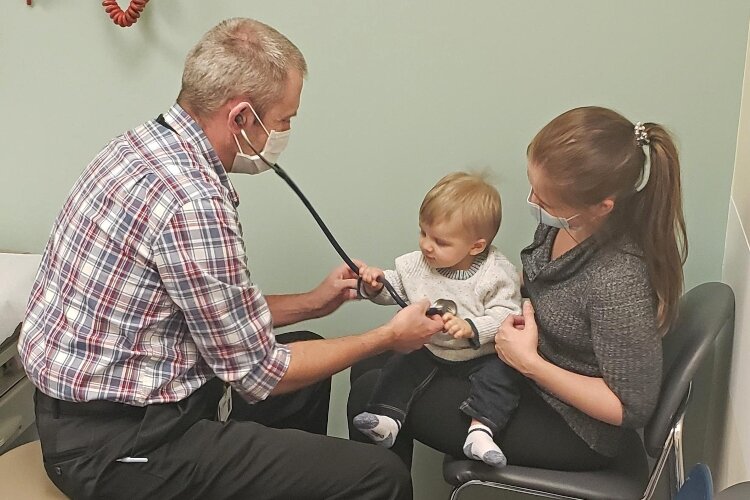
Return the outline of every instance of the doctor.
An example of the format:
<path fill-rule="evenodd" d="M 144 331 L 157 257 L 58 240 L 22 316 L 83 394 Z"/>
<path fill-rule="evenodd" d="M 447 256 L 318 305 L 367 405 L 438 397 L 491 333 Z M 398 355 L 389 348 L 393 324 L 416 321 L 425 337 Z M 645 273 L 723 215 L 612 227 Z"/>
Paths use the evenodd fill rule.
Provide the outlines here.
<path fill-rule="evenodd" d="M 237 208 L 239 200 L 226 172 L 256 173 L 266 168 L 249 147 L 250 143 L 273 163 L 288 142 L 291 121 L 297 112 L 307 64 L 297 47 L 275 29 L 251 19 L 229 19 L 212 28 L 187 55 L 178 102 L 164 114 L 112 140 L 87 167 L 74 186 L 54 224 L 31 296 L 18 348 L 26 371 L 36 387 L 36 415 L 47 474 L 62 491 L 73 498 L 310 498 L 411 499 L 410 475 L 394 454 L 385 450 L 313 433 L 325 433 L 329 377 L 361 359 L 388 350 L 409 351 L 419 347 L 444 326 L 440 320 L 426 317 L 427 302 L 408 306 L 385 325 L 358 335 L 324 341 L 306 332 L 276 338 L 274 328 L 333 313 L 342 303 L 355 297 L 356 277 L 342 264 L 315 289 L 299 295 L 266 296 L 251 282 Z"/>

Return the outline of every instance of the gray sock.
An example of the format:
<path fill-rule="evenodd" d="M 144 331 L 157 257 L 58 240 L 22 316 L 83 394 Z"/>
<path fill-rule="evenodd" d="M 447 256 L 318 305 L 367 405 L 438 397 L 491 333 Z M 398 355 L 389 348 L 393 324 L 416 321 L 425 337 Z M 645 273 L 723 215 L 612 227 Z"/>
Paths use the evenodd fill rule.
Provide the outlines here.
<path fill-rule="evenodd" d="M 369 437 L 372 441 L 381 446 L 388 448 L 392 447 L 395 441 L 401 425 L 399 421 L 387 416 L 373 414 L 368 412 L 364 412 L 354 417 L 353 422 L 354 426 L 361 432 Z"/>
<path fill-rule="evenodd" d="M 470 426 L 463 450 L 466 456 L 471 459 L 480 460 L 491 466 L 500 468 L 507 466 L 507 459 L 493 439 L 493 435 L 489 427 L 482 424 L 475 424 Z"/>

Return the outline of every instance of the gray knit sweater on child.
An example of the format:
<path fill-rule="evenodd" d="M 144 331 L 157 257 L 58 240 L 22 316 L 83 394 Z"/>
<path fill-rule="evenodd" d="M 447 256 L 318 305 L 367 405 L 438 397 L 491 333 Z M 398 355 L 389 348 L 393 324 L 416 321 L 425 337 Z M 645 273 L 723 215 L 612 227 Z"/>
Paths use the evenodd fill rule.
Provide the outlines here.
<path fill-rule="evenodd" d="M 641 251 L 628 237 L 593 236 L 560 257 L 551 261 L 552 244 L 559 230 L 541 225 L 537 229 L 533 243 L 521 252 L 524 275 L 524 295 L 530 298 L 534 307 L 539 333 L 539 351 L 545 359 L 566 370 L 592 377 L 601 377 L 621 401 L 623 408 L 622 428 L 638 428 L 644 426 L 656 405 L 661 383 L 662 357 L 661 339 L 656 327 L 655 295 Z M 592 449 L 606 456 L 613 456 L 617 453 L 622 429 L 593 418 L 537 387 L 542 396 Z"/>
<path fill-rule="evenodd" d="M 509 260 L 492 246 L 486 251 L 479 255 L 468 270 L 432 269 L 419 250 L 399 257 L 395 260 L 395 270 L 384 270 L 385 277 L 400 295 L 413 302 L 426 298 L 432 302 L 440 298 L 453 300 L 457 305 L 457 316 L 470 319 L 478 329 L 480 346 L 477 350 L 471 346 L 468 339 L 456 339 L 444 332 L 435 333 L 426 347 L 435 355 L 449 361 L 465 361 L 489 354 L 494 354 L 494 338 L 502 321 L 510 314 L 520 314 L 520 280 L 517 270 Z M 375 303 L 387 305 L 395 303 L 384 288 L 379 294 L 371 299 Z"/>

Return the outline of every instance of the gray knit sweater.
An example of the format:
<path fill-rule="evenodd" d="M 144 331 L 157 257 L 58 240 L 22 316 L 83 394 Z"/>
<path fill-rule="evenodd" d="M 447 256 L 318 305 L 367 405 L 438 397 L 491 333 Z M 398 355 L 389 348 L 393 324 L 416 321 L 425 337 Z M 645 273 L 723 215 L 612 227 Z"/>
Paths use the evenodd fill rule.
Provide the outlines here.
<path fill-rule="evenodd" d="M 586 376 L 601 377 L 623 404 L 623 428 L 638 428 L 644 426 L 654 409 L 660 390 L 662 362 L 661 340 L 656 327 L 655 293 L 650 283 L 645 261 L 639 248 L 627 237 L 608 238 L 603 235 L 593 236 L 555 260 L 550 261 L 552 246 L 558 230 L 541 224 L 537 229 L 533 243 L 521 252 L 524 275 L 524 295 L 530 298 L 534 307 L 539 330 L 539 351 L 544 358 L 562 368 Z M 606 456 L 614 456 L 618 451 L 621 429 L 590 417 L 537 387 L 542 396 L 592 449 Z"/>
<path fill-rule="evenodd" d="M 472 319 L 478 331 L 480 348 L 474 349 L 467 339 L 455 339 L 447 333 L 437 332 L 426 346 L 436 356 L 451 361 L 465 361 L 494 353 L 494 338 L 502 321 L 510 314 L 520 314 L 520 280 L 516 269 L 510 261 L 493 246 L 485 252 L 477 256 L 470 269 L 462 271 L 450 271 L 446 269 L 432 269 L 419 250 L 396 258 L 394 270 L 385 270 L 385 277 L 400 295 L 413 302 L 426 298 L 432 301 L 440 298 L 453 300 L 457 306 L 458 317 Z M 374 303 L 386 305 L 395 303 L 384 288 L 377 296 L 370 298 Z"/>

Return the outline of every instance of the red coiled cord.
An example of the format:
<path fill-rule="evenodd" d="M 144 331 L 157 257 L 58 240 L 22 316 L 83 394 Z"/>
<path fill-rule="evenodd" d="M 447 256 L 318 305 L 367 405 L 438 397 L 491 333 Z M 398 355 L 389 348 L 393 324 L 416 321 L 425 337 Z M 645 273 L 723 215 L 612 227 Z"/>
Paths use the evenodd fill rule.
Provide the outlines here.
<path fill-rule="evenodd" d="M 116 0 L 103 0 L 102 4 L 109 15 L 113 22 L 121 27 L 128 27 L 132 25 L 137 21 L 149 0 L 131 0 L 129 6 L 125 12 L 120 8 Z"/>

